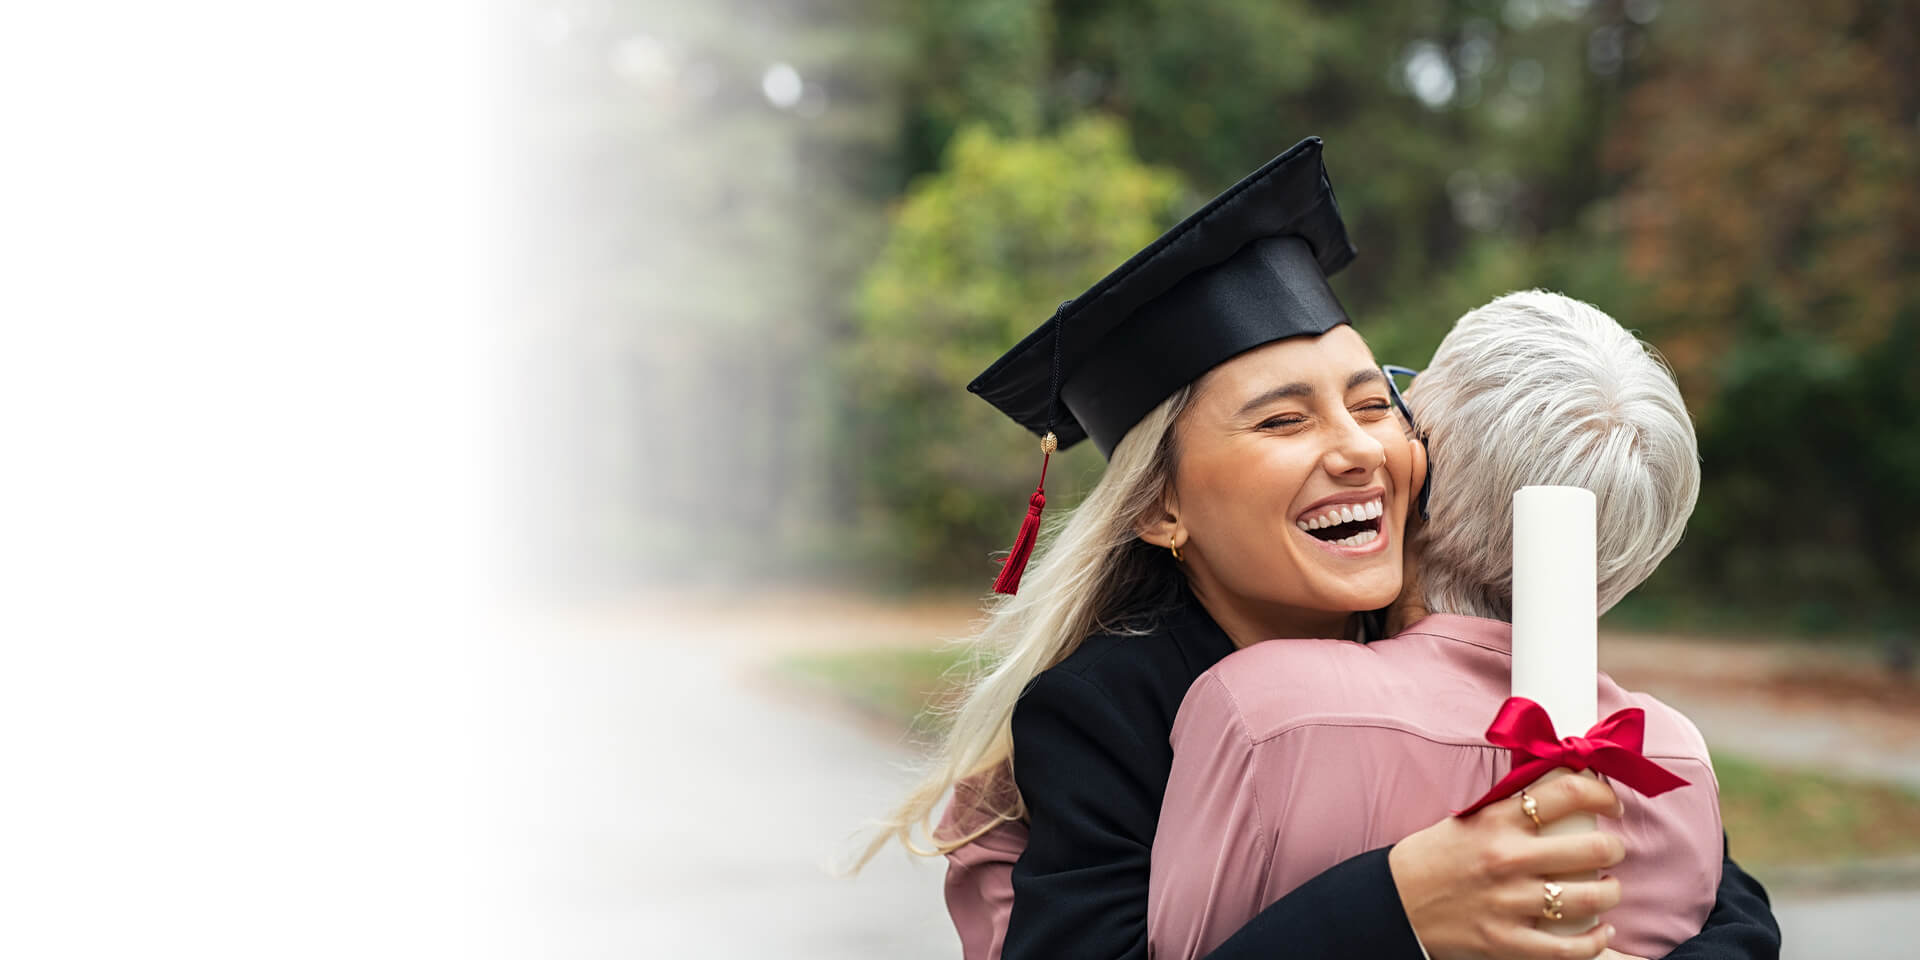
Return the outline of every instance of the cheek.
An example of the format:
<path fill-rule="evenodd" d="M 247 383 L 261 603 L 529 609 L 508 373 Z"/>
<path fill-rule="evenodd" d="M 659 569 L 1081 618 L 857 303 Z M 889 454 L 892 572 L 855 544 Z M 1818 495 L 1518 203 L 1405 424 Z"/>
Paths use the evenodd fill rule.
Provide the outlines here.
<path fill-rule="evenodd" d="M 1405 501 L 1413 480 L 1414 456 L 1409 439 L 1398 429 L 1389 431 L 1382 430 L 1376 432 L 1386 451 L 1385 468 L 1389 476 L 1392 488 L 1390 494 L 1396 502 Z"/>
<path fill-rule="evenodd" d="M 1179 490 L 1185 513 L 1196 536 L 1206 533 L 1216 544 L 1224 540 L 1244 550 L 1274 543 L 1273 531 L 1290 523 L 1289 510 L 1300 490 L 1311 464 L 1305 464 L 1277 444 L 1269 446 L 1253 443 L 1229 456 L 1210 458 L 1203 463 L 1195 463 L 1192 472 L 1183 471 Z"/>

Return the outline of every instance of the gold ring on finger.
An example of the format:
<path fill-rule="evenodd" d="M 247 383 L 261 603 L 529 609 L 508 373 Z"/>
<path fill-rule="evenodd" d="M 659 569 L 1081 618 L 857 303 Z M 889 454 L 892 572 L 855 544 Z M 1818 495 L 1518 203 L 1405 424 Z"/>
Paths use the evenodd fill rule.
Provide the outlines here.
<path fill-rule="evenodd" d="M 1564 919 L 1564 903 L 1561 897 L 1564 891 L 1563 886 L 1552 881 L 1544 881 L 1544 902 L 1541 914 L 1547 919 L 1556 921 Z"/>
<path fill-rule="evenodd" d="M 1520 796 L 1522 810 L 1534 824 L 1538 828 L 1542 827 L 1543 823 L 1539 816 L 1537 801 L 1522 789 Z"/>

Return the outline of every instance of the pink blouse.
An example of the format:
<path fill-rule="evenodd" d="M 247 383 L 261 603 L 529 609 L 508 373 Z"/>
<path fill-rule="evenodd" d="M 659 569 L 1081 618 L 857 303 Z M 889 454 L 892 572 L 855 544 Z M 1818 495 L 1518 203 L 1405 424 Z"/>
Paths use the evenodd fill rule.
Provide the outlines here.
<path fill-rule="evenodd" d="M 1352 855 L 1393 843 L 1473 802 L 1510 769 L 1508 753 L 1484 742 L 1485 729 L 1510 691 L 1510 624 L 1475 618 L 1435 614 L 1395 637 L 1368 645 L 1331 640 L 1279 640 L 1257 644 L 1224 658 L 1197 681 L 1180 708 L 1173 731 L 1174 763 L 1153 848 L 1148 925 L 1153 958 L 1197 958 L 1215 949 L 1267 905 Z M 1621 880 L 1625 900 L 1605 917 L 1619 930 L 1612 947 L 1630 954 L 1658 958 L 1700 930 L 1715 900 L 1722 859 L 1718 791 L 1704 740 L 1689 720 L 1653 697 L 1624 690 L 1603 674 L 1599 677 L 1599 716 L 1633 705 L 1646 709 L 1646 754 L 1692 784 L 1650 800 L 1622 787 L 1625 817 L 1600 824 L 1626 841 L 1627 860 L 1608 871 Z"/>
<path fill-rule="evenodd" d="M 1027 845 L 1028 829 L 1023 822 L 1001 822 L 974 840 L 946 854 L 949 864 L 945 885 L 945 899 L 962 945 L 962 960 L 1000 960 L 1013 900 L 1012 869 Z M 1006 766 L 959 781 L 933 836 L 939 839 L 957 838 L 971 833 L 993 820 L 983 809 L 989 797 L 1002 805 L 1011 798 L 1011 770 Z"/>

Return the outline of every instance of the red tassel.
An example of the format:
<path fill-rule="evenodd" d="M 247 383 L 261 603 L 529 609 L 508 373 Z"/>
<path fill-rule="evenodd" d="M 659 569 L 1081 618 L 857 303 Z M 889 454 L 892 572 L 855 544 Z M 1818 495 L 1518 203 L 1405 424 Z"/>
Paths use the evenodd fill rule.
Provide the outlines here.
<path fill-rule="evenodd" d="M 1039 483 L 1030 498 L 1028 511 L 1022 523 L 1014 544 L 993 586 L 995 593 L 1016 594 L 1023 574 L 1037 542 L 1041 515 L 1045 505 L 1044 484 L 1051 453 L 1056 447 L 1057 440 L 1051 432 L 1042 440 L 1043 466 Z"/>

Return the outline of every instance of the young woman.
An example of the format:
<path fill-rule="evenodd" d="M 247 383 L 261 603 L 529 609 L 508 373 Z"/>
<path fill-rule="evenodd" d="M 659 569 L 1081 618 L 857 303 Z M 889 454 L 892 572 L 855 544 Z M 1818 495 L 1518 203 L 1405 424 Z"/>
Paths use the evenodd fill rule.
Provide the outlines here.
<path fill-rule="evenodd" d="M 946 790 L 966 782 L 935 841 L 954 861 L 949 898 L 970 957 L 1145 957 L 1149 856 L 1173 754 L 1167 741 L 1179 703 L 1195 677 L 1238 647 L 1276 637 L 1368 636 L 1366 612 L 1384 608 L 1401 589 L 1402 527 L 1423 467 L 1421 450 L 1391 408 L 1384 379 L 1324 281 L 1353 257 L 1313 139 L 1262 167 L 1070 303 L 971 386 L 1023 425 L 1067 444 L 1089 436 L 1111 457 L 1106 475 L 1027 572 L 1020 593 L 995 605 L 977 641 L 1001 659 L 971 690 L 928 777 L 892 822 L 900 837 L 926 822 Z M 1603 867 L 1618 858 L 1617 839 L 1545 839 L 1485 813 L 1435 824 L 1396 845 L 1346 859 L 1267 907 L 1214 956 L 1395 957 L 1494 955 L 1517 957 L 1593 956 L 1606 945 L 1604 927 L 1568 938 L 1541 932 L 1506 908 L 1509 890 L 1553 874 Z M 1760 891 L 1730 866 L 1715 919 L 1704 933 L 1759 930 L 1762 950 L 1711 955 L 1762 956 L 1771 921 Z M 1611 789 L 1582 777 L 1539 797 L 1541 819 L 1616 808 Z M 1339 525 L 1302 532 L 1295 521 L 1339 509 Z M 1011 898 L 995 883 L 1010 872 Z"/>
<path fill-rule="evenodd" d="M 1488 744 L 1485 733 L 1512 689 L 1512 490 L 1537 483 L 1587 487 L 1597 496 L 1597 601 L 1600 614 L 1645 580 L 1680 540 L 1699 489 L 1700 463 L 1691 420 L 1667 367 L 1612 318 L 1587 304 L 1541 290 L 1506 295 L 1460 319 L 1408 396 L 1443 483 L 1428 493 L 1432 516 L 1412 538 L 1416 571 L 1399 606 L 1414 608 L 1420 619 L 1392 637 L 1363 646 L 1329 639 L 1262 643 L 1224 658 L 1194 683 L 1180 708 L 1171 739 L 1174 759 L 1153 848 L 1149 929 L 1152 956 L 1167 960 L 1205 956 L 1275 898 L 1350 855 L 1388 844 L 1472 804 L 1509 772 L 1509 752 Z M 1622 789 L 1623 815 L 1602 825 L 1626 846 L 1627 856 L 1603 882 L 1516 887 L 1511 907 L 1518 916 L 1604 916 L 1618 950 L 1636 957 L 1663 957 L 1700 932 L 1713 904 L 1723 862 L 1717 788 L 1705 740 L 1683 715 L 1653 698 L 1626 690 L 1601 673 L 1598 717 L 1632 707 L 1644 723 L 1644 755 L 1688 783 L 1652 798 Z M 1527 829 L 1525 792 L 1499 814 Z"/>

